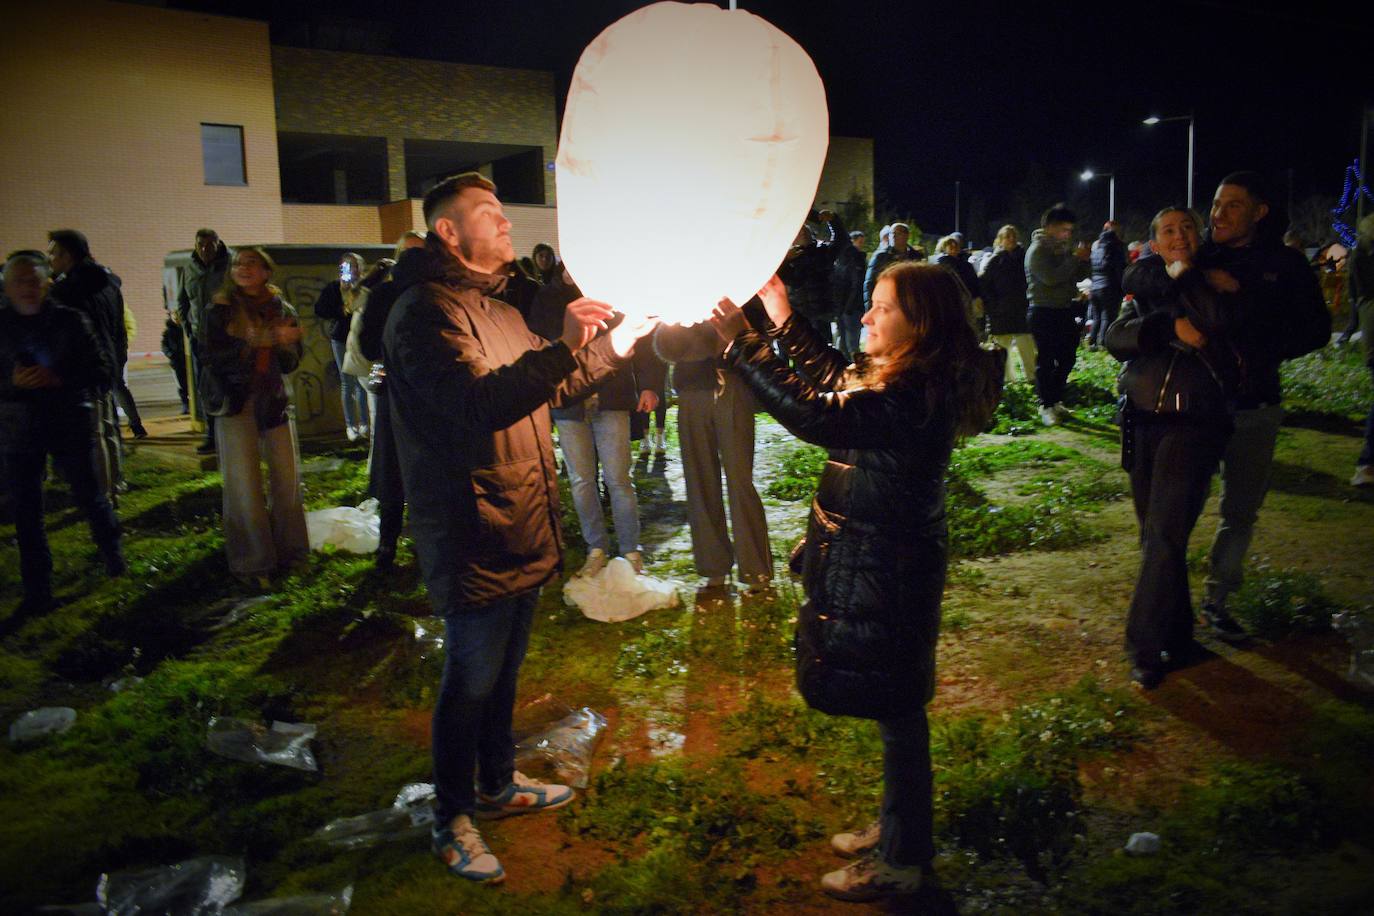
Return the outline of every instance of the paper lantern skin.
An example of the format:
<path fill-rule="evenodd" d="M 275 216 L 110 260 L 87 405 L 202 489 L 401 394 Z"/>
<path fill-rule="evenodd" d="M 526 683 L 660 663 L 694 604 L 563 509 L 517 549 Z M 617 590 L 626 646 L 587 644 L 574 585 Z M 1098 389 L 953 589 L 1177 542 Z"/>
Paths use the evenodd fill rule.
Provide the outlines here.
<path fill-rule="evenodd" d="M 747 12 L 709 5 L 663 2 L 644 7 L 609 26 L 584 50 L 572 77 L 556 163 L 560 251 L 571 275 L 585 294 L 633 315 L 656 315 L 669 322 L 689 324 L 705 320 L 722 295 L 742 304 L 776 271 L 813 203 L 828 145 L 828 113 L 823 85 L 809 56 L 795 41 L 766 21 Z"/>

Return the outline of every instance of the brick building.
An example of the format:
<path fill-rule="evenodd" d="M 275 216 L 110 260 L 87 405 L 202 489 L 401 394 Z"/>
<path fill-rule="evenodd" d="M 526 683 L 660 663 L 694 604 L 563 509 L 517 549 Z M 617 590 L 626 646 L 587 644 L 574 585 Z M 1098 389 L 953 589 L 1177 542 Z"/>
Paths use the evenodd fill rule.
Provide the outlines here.
<path fill-rule="evenodd" d="M 0 33 L 0 82 L 8 90 L 0 118 L 0 248 L 44 247 L 48 229 L 75 227 L 89 236 L 94 256 L 123 277 L 125 296 L 140 325 L 131 352 L 156 351 L 163 321 L 163 261 L 169 251 L 188 248 L 197 228 L 210 225 L 232 244 L 362 245 L 392 242 L 406 228 L 422 228 L 419 197 L 443 175 L 477 168 L 497 181 L 512 220 L 515 249 L 524 255 L 540 240 L 557 244 L 554 174 L 558 129 L 554 77 L 546 72 L 270 45 L 267 23 L 102 0 L 71 0 L 57 17 L 39 4 L 12 8 Z M 872 196 L 872 140 L 834 137 L 817 200 L 826 205 Z M 452 101 L 435 106 L 436 94 Z"/>

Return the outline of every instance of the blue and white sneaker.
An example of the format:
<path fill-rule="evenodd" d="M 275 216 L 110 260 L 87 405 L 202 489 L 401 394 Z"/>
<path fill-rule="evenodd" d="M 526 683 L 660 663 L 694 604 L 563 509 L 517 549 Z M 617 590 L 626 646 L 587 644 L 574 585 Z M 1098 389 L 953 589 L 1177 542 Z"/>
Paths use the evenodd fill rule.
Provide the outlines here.
<path fill-rule="evenodd" d="M 497 884 L 505 880 L 504 869 L 483 840 L 471 817 L 464 814 L 454 818 L 449 827 L 437 829 L 432 838 L 432 848 L 451 873 L 456 876 L 482 884 Z"/>
<path fill-rule="evenodd" d="M 546 784 L 515 771 L 511 782 L 497 795 L 488 795 L 479 791 L 477 796 L 476 817 L 483 820 L 493 820 L 515 815 L 551 810 L 562 807 L 571 801 L 574 794 L 572 789 L 564 785 Z"/>

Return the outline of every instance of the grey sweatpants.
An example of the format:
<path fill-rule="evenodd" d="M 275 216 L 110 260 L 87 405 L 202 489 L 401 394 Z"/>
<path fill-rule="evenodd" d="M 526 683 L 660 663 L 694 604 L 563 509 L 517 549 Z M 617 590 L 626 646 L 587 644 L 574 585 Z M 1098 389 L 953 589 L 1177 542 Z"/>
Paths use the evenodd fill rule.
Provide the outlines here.
<path fill-rule="evenodd" d="M 764 509 L 753 481 L 755 399 L 742 381 L 728 372 L 720 394 L 709 390 L 690 390 L 679 393 L 678 427 L 686 488 L 688 516 L 697 573 L 705 577 L 726 576 L 737 563 L 740 578 L 748 583 L 772 578 L 772 562 Z M 730 525 L 728 531 L 721 489 L 722 469 L 728 491 Z"/>

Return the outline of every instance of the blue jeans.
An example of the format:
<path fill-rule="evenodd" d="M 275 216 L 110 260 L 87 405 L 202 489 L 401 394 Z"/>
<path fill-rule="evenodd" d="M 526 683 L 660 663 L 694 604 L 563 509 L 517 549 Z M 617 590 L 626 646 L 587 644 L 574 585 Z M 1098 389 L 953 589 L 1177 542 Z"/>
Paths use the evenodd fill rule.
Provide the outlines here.
<path fill-rule="evenodd" d="M 884 862 L 897 867 L 924 866 L 933 859 L 935 852 L 933 841 L 933 783 L 928 719 L 925 708 L 921 708 L 904 719 L 879 721 L 879 726 L 884 748 L 883 770 L 884 790 L 881 809 L 881 834 L 879 852 Z"/>
<path fill-rule="evenodd" d="M 359 378 L 345 372 L 343 368 L 347 342 L 331 341 L 331 346 L 341 383 L 341 394 L 346 426 L 350 429 L 357 429 L 370 426 L 370 420 L 367 393 Z"/>
<path fill-rule="evenodd" d="M 432 722 L 432 748 L 436 803 L 436 824 L 447 825 L 460 814 L 474 815 L 476 803 L 474 773 L 479 777 L 481 792 L 496 795 L 510 783 L 514 769 L 514 744 L 511 724 L 515 701 L 517 676 L 527 650 L 534 611 L 540 594 L 538 589 L 478 607 L 453 607 L 446 609 L 445 667 Z"/>
<path fill-rule="evenodd" d="M 1243 409 L 1235 412 L 1235 427 L 1221 460 L 1221 490 L 1218 507 L 1221 518 L 1210 551 L 1209 571 L 1205 584 L 1207 602 L 1223 606 L 1230 593 L 1240 588 L 1243 580 L 1243 565 L 1253 537 L 1254 526 L 1268 489 L 1277 435 L 1284 415 L 1282 407 L 1274 405 L 1255 409 Z"/>
<path fill-rule="evenodd" d="M 579 519 L 582 536 L 589 549 L 598 548 L 609 553 L 609 541 L 597 486 L 598 461 L 609 493 L 618 543 L 622 553 L 638 550 L 640 534 L 636 495 L 630 475 L 629 411 L 595 411 L 590 420 L 556 419 L 561 448 L 568 468 L 572 500 Z"/>

